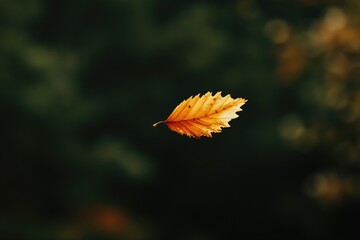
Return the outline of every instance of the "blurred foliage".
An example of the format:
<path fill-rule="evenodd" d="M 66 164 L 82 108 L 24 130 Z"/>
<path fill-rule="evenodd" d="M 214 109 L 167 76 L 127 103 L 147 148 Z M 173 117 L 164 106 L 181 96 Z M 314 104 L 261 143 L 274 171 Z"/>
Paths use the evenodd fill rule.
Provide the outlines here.
<path fill-rule="evenodd" d="M 241 238 L 262 239 L 272 237 L 287 239 L 356 239 L 360 237 L 357 220 L 360 210 L 360 2 L 356 0 L 230 0 L 226 1 L 102 0 L 2 0 L 0 5 L 0 98 L 2 127 L 0 180 L 1 184 L 0 217 L 0 239 L 123 239 L 127 240 L 159 239 L 204 240 Z M 191 94 L 220 91 L 249 99 L 238 119 L 232 121 L 232 127 L 210 139 L 193 140 L 170 132 L 165 128 L 152 129 L 152 123 L 167 116 L 176 104 Z"/>

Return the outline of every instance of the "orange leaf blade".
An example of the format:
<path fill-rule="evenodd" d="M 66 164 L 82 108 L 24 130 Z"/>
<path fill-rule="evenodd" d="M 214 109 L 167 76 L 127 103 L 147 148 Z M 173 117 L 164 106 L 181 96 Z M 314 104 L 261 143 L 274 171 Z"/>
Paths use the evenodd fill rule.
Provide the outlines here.
<path fill-rule="evenodd" d="M 241 106 L 245 104 L 248 100 L 241 98 L 232 99 L 229 94 L 223 97 L 221 96 L 221 92 L 217 92 L 213 97 L 212 92 L 208 92 L 200 97 L 200 94 L 183 101 L 176 107 L 166 120 L 153 124 L 154 127 L 161 123 L 165 123 L 169 129 L 182 135 L 186 135 L 189 137 L 200 138 L 201 136 L 212 137 L 212 133 L 217 133 L 222 131 L 222 128 L 230 127 L 229 122 L 239 116 L 235 112 L 242 111 Z"/>

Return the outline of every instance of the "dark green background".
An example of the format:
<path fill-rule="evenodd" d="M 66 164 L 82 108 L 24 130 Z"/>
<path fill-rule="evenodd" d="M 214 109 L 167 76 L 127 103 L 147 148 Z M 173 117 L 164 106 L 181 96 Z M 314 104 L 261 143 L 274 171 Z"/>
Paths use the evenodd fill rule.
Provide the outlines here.
<path fill-rule="evenodd" d="M 1 155 L 0 176 L 0 239 L 73 239 L 178 240 L 273 239 L 357 239 L 360 235 L 360 177 L 359 173 L 360 143 L 360 103 L 359 68 L 360 50 L 356 48 L 359 24 L 358 15 L 360 8 L 356 1 L 304 0 L 173 1 L 155 0 L 4 0 L 0 2 L 0 67 Z M 166 118 L 177 104 L 193 94 L 217 91 L 248 99 L 237 119 L 230 122 L 231 126 L 212 138 L 190 139 L 172 132 L 163 125 L 153 128 L 153 123 Z M 317 26 L 327 21 L 333 24 L 341 22 L 345 16 L 354 36 L 344 40 L 330 37 L 329 43 L 311 45 L 310 32 L 327 37 Z M 275 39 L 282 31 L 291 36 L 279 42 Z M 351 68 L 346 73 L 343 66 Z"/>

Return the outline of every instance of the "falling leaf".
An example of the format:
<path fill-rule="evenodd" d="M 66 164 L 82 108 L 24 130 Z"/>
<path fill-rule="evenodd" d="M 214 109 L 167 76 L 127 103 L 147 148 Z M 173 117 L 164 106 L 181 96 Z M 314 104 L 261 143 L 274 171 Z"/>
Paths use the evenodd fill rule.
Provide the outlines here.
<path fill-rule="evenodd" d="M 242 111 L 241 106 L 247 102 L 247 100 L 240 98 L 233 99 L 229 94 L 224 97 L 221 96 L 221 92 L 217 92 L 213 97 L 211 92 L 208 92 L 200 97 L 200 93 L 194 97 L 192 96 L 178 105 L 166 120 L 153 124 L 154 127 L 161 123 L 165 124 L 172 130 L 182 135 L 184 134 L 189 137 L 200 138 L 201 136 L 212 137 L 212 133 L 217 133 L 222 131 L 222 128 L 229 127 L 231 126 L 227 122 L 238 117 L 237 113 L 235 112 Z"/>

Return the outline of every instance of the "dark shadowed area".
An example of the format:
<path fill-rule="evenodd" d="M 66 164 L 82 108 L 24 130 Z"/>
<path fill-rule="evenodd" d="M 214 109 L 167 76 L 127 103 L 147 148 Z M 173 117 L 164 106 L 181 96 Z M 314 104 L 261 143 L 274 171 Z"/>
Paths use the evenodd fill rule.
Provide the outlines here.
<path fill-rule="evenodd" d="M 314 240 L 360 239 L 359 217 L 360 209 L 360 0 L 208 0 L 1 0 L 0 5 L 0 101 L 1 123 L 0 162 L 0 239 L 9 239 L 150 240 L 306 239 Z M 193 139 L 171 132 L 164 124 L 153 128 L 152 124 L 166 118 L 181 101 L 194 94 L 217 91 L 248 99 L 237 119 L 230 121 L 230 127 L 210 138 Z"/>

